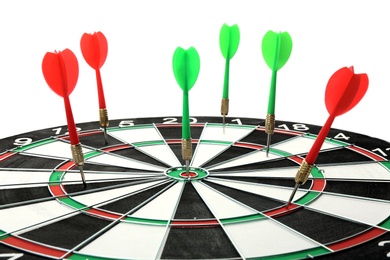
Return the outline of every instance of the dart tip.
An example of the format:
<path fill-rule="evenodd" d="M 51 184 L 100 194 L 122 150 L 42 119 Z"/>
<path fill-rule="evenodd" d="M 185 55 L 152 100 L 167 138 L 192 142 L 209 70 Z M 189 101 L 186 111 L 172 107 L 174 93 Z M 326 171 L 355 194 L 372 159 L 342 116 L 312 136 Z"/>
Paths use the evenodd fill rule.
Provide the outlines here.
<path fill-rule="evenodd" d="M 108 144 L 108 138 L 107 131 L 107 127 L 103 127 L 104 138 L 105 140 L 105 144 Z"/>
<path fill-rule="evenodd" d="M 293 199 L 298 188 L 300 184 L 298 183 L 296 183 L 293 190 L 291 195 L 290 196 L 289 201 L 288 199 L 287 205 L 286 207 L 288 208 L 290 206 Z"/>
<path fill-rule="evenodd" d="M 87 184 L 85 178 L 85 176 L 83 170 L 83 166 L 81 165 L 79 165 L 80 174 L 81 176 L 84 188 L 84 189 L 87 188 Z"/>
<path fill-rule="evenodd" d="M 269 154 L 269 150 L 271 141 L 271 136 L 269 133 L 267 136 L 266 154 L 267 158 Z"/>

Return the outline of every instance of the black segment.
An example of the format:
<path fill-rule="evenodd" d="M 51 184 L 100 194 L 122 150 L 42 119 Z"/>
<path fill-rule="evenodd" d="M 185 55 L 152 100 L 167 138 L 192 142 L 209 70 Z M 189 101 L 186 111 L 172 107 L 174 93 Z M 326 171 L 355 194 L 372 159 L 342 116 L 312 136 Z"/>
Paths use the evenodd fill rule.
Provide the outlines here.
<path fill-rule="evenodd" d="M 179 144 L 169 144 L 169 146 L 175 155 L 178 159 L 181 165 L 185 165 L 185 161 L 183 159 L 182 154 L 182 150 L 181 143 Z M 192 143 L 192 150 L 195 151 L 197 145 L 196 143 Z"/>
<path fill-rule="evenodd" d="M 214 218 L 214 216 L 196 191 L 193 186 L 190 182 L 185 184 L 180 200 L 180 201 L 173 219 L 203 219 Z"/>
<path fill-rule="evenodd" d="M 111 211 L 123 214 L 127 213 L 143 203 L 154 196 L 159 192 L 160 192 L 169 185 L 173 183 L 171 182 L 167 182 L 162 184 L 131 195 L 122 199 L 109 203 L 100 207 L 100 208 Z M 132 211 L 131 213 L 135 212 L 136 211 Z"/>
<path fill-rule="evenodd" d="M 159 125 L 157 128 L 165 140 L 174 139 L 182 139 L 182 130 L 181 125 L 166 127 L 168 126 Z M 203 130 L 203 126 L 198 126 L 190 125 L 191 138 L 195 140 L 199 139 Z"/>
<path fill-rule="evenodd" d="M 344 194 L 377 199 L 390 200 L 390 182 L 370 181 L 345 181 L 327 180 L 327 184 L 325 188 L 325 192 L 330 192 L 338 194 Z"/>
<path fill-rule="evenodd" d="M 10 189 L 0 189 L 0 206 L 3 206 L 9 204 L 20 202 L 29 201 L 33 201 L 37 199 L 48 198 L 52 198 L 52 196 L 49 191 L 47 186 L 43 186 L 39 187 L 18 188 Z"/>
<path fill-rule="evenodd" d="M 301 208 L 293 213 L 295 214 L 287 214 L 276 218 L 276 220 L 309 237 L 322 244 L 328 244 L 353 235 L 361 232 L 369 228 L 369 226 L 360 223 L 354 222 L 339 218 L 324 214 L 308 209 Z"/>
<path fill-rule="evenodd" d="M 129 158 L 139 161 L 144 162 L 162 167 L 169 167 L 168 165 L 153 158 L 146 154 L 141 152 L 133 147 L 130 148 L 121 150 L 110 152 L 116 154 Z"/>
<path fill-rule="evenodd" d="M 207 162 L 203 165 L 201 166 L 206 168 L 219 163 L 225 162 L 229 160 L 234 159 L 240 156 L 241 156 L 254 151 L 251 149 L 234 146 L 232 146 L 230 147 L 214 158 Z"/>
<path fill-rule="evenodd" d="M 264 131 L 256 130 L 254 131 L 253 131 L 248 135 L 239 141 L 242 142 L 252 143 L 256 144 L 265 145 L 267 144 L 267 135 Z M 295 135 L 280 134 L 280 133 L 275 132 L 271 137 L 271 144 L 276 144 L 282 141 L 288 140 L 288 139 L 296 137 Z"/>
<path fill-rule="evenodd" d="M 202 228 L 171 228 L 168 235 L 161 258 L 164 259 L 219 259 L 240 258 L 238 253 L 220 226 L 216 227 Z"/>
<path fill-rule="evenodd" d="M 109 224 L 112 222 L 98 218 L 94 218 L 83 214 L 77 214 L 77 215 L 70 217 L 64 219 L 44 226 L 22 234 L 22 237 L 43 243 L 48 244 L 59 247 L 70 249 L 76 246 L 91 236 L 95 234 Z"/>
<path fill-rule="evenodd" d="M 340 163 L 358 162 L 371 161 L 371 159 L 366 156 L 363 155 L 346 148 L 339 148 L 341 149 L 336 149 L 328 151 L 320 152 L 316 160 L 316 165 L 335 163 Z"/>
<path fill-rule="evenodd" d="M 96 133 L 90 135 L 86 134 L 84 135 L 80 135 L 80 142 L 83 146 L 84 145 L 100 149 L 107 146 L 108 145 L 112 146 L 113 145 L 119 144 L 123 143 L 109 135 L 108 136 L 108 142 L 106 143 L 103 131 L 99 131 L 101 132 L 94 132 Z M 100 125 L 96 125 L 97 128 Z"/>
<path fill-rule="evenodd" d="M 54 169 L 60 164 L 64 162 L 64 160 L 60 160 L 52 159 L 44 157 L 32 156 L 18 154 L 5 159 L 7 160 L 0 161 L 0 168 L 18 168 L 39 169 Z"/>

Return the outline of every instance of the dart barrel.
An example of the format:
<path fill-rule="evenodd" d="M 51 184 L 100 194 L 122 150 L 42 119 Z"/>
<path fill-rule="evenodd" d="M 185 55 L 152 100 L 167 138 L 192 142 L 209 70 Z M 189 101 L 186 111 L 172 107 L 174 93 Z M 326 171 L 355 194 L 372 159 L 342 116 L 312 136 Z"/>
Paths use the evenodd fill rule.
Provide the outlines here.
<path fill-rule="evenodd" d="M 79 143 L 75 145 L 71 145 L 71 149 L 73 161 L 77 166 L 82 166 L 84 163 L 84 158 L 81 145 L 80 143 Z"/>
<path fill-rule="evenodd" d="M 228 114 L 229 108 L 229 99 L 227 98 L 223 98 L 221 102 L 221 115 L 226 116 Z"/>
<path fill-rule="evenodd" d="M 182 156 L 183 160 L 191 160 L 192 156 L 192 140 L 191 138 L 189 139 L 182 139 Z"/>
<path fill-rule="evenodd" d="M 273 114 L 267 114 L 266 118 L 265 127 L 265 132 L 268 134 L 272 134 L 274 133 L 275 123 L 275 115 Z"/>
<path fill-rule="evenodd" d="M 299 184 L 303 184 L 307 181 L 309 174 L 310 174 L 313 167 L 314 166 L 309 164 L 304 160 L 301 165 L 295 177 L 295 182 Z"/>
<path fill-rule="evenodd" d="M 102 108 L 104 109 L 99 109 L 100 126 L 103 127 L 107 127 L 109 126 L 108 113 L 106 108 Z"/>

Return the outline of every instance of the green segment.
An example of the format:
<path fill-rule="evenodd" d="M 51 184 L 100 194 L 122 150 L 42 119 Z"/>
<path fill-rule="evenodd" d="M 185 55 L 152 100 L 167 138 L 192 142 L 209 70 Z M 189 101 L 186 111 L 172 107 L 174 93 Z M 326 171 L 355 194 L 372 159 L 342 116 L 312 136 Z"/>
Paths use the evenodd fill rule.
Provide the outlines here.
<path fill-rule="evenodd" d="M 66 197 L 64 198 L 59 198 L 59 200 L 67 205 L 72 207 L 76 209 L 81 209 L 86 210 L 88 209 L 87 206 L 72 199 L 73 198 Z"/>
<path fill-rule="evenodd" d="M 7 232 L 0 230 L 0 241 L 7 238 L 11 236 L 12 235 L 7 234 Z"/>
<path fill-rule="evenodd" d="M 50 184 L 58 184 L 58 182 L 61 182 L 63 174 L 64 174 L 64 172 L 58 171 L 54 171 L 50 176 L 49 180 Z"/>
<path fill-rule="evenodd" d="M 300 251 L 280 255 L 276 255 L 261 257 L 248 258 L 248 259 L 253 260 L 265 260 L 272 259 L 285 260 L 300 259 L 311 258 L 322 255 L 327 254 L 332 252 L 328 250 L 325 248 L 321 247 L 317 247 L 311 249 Z"/>
<path fill-rule="evenodd" d="M 269 152 L 274 154 L 279 155 L 283 157 L 288 157 L 292 155 L 292 154 L 287 152 L 276 149 L 270 147 L 269 150 Z"/>
<path fill-rule="evenodd" d="M 388 218 L 381 222 L 378 226 L 379 226 L 388 230 L 390 230 L 390 217 L 388 217 Z"/>
<path fill-rule="evenodd" d="M 283 67 L 288 60 L 290 56 L 292 49 L 292 41 L 291 37 L 288 32 L 276 33 L 270 30 L 264 36 L 262 40 L 262 51 L 263 57 L 268 67 L 272 70 L 272 74 L 270 88 L 267 114 L 275 114 L 276 85 L 277 71 Z"/>
<path fill-rule="evenodd" d="M 126 221 L 138 223 L 143 224 L 163 225 L 167 225 L 169 222 L 167 220 L 149 219 L 140 218 L 132 217 L 129 216 L 125 218 Z"/>
<path fill-rule="evenodd" d="M 92 151 L 92 152 L 85 153 L 84 155 L 84 159 L 86 160 L 99 155 L 103 152 L 96 151 Z"/>
<path fill-rule="evenodd" d="M 163 140 L 159 140 L 155 141 L 146 141 L 133 143 L 132 145 L 136 147 L 146 146 L 157 145 L 163 145 L 165 144 Z"/>
<path fill-rule="evenodd" d="M 226 60 L 225 64 L 224 81 L 223 91 L 222 98 L 228 98 L 229 88 L 229 82 L 230 60 L 235 54 L 238 48 L 239 43 L 240 39 L 240 33 L 238 25 L 229 26 L 225 24 L 221 27 L 219 40 L 220 44 L 220 49 L 223 56 Z"/>
<path fill-rule="evenodd" d="M 320 193 L 315 191 L 310 191 L 308 192 L 301 198 L 294 202 L 297 204 L 303 205 L 307 204 L 311 201 L 313 200 L 320 195 Z"/>
<path fill-rule="evenodd" d="M 86 254 L 75 253 L 66 259 L 77 260 L 87 260 L 85 259 L 92 260 L 115 260 L 115 258 L 110 258 L 95 256 L 88 255 Z"/>
<path fill-rule="evenodd" d="M 175 78 L 178 84 L 183 91 L 183 98 L 182 121 L 182 139 L 191 139 L 190 129 L 189 106 L 189 100 L 188 93 L 196 82 L 199 73 L 200 67 L 200 59 L 198 53 L 194 47 L 190 47 L 189 49 L 185 50 L 178 46 L 174 53 L 172 63 L 173 70 Z"/>
<path fill-rule="evenodd" d="M 390 162 L 389 161 L 385 161 L 383 162 L 379 162 L 388 169 L 390 170 Z"/>
<path fill-rule="evenodd" d="M 14 151 L 17 152 L 21 152 L 29 149 L 50 143 L 54 142 L 57 140 L 49 138 L 51 139 L 47 139 L 37 142 L 31 143 L 31 144 L 16 148 Z"/>
<path fill-rule="evenodd" d="M 225 145 L 231 145 L 232 143 L 233 142 L 223 141 L 207 140 L 201 140 L 200 143 L 209 144 Z"/>

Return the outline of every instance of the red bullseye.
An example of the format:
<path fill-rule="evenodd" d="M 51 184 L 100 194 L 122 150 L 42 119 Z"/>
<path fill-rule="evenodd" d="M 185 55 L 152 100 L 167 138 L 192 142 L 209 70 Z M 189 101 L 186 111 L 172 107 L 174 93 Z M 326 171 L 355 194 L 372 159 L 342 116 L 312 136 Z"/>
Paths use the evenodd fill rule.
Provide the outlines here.
<path fill-rule="evenodd" d="M 184 172 L 180 173 L 180 176 L 184 178 L 193 178 L 198 176 L 199 175 L 195 172 L 193 172 L 189 171 L 191 172 L 186 173 L 188 172 Z"/>

